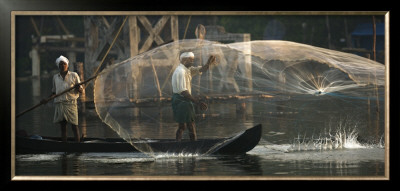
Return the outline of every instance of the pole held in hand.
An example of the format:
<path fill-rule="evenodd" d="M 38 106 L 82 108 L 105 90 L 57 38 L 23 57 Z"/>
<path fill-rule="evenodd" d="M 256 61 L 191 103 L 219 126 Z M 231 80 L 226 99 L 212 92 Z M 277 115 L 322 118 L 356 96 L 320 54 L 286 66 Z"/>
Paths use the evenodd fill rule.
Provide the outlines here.
<path fill-rule="evenodd" d="M 96 78 L 98 76 L 96 75 L 82 82 L 77 84 L 74 86 L 69 88 L 58 94 L 53 95 L 48 98 L 44 99 L 44 101 L 42 101 L 38 104 L 37 104 L 34 106 L 16 115 L 16 119 L 17 118 L 30 111 L 44 104 L 45 104 L 53 99 L 62 95 L 67 92 L 72 90 L 78 85 L 82 85 Z"/>
<path fill-rule="evenodd" d="M 75 86 L 77 85 L 81 85 L 91 81 L 91 80 L 95 79 L 98 75 L 99 70 L 103 63 L 106 57 L 110 51 L 116 41 L 116 40 L 120 33 L 128 17 L 129 16 L 126 16 L 123 21 L 120 27 L 119 28 L 118 32 L 115 36 L 111 44 L 103 58 L 100 63 L 93 76 L 94 77 L 92 77 L 72 87 L 67 89 L 60 93 L 55 95 L 50 96 L 50 97 L 45 99 L 38 104 L 18 114 L 16 117 L 17 118 L 26 113 L 40 106 L 57 97 L 75 88 Z"/>

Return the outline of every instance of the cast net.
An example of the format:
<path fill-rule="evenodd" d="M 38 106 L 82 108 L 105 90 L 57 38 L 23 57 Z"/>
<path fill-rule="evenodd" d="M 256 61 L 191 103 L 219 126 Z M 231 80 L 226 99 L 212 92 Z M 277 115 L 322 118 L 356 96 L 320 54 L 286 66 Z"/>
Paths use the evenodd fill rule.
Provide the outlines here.
<path fill-rule="evenodd" d="M 192 78 L 192 94 L 208 104 L 208 111 L 196 110 L 197 139 L 215 139 L 225 137 L 233 137 L 261 122 L 265 128 L 280 126 L 285 123 L 284 128 L 296 137 L 303 127 L 314 130 L 326 128 L 326 123 L 346 114 L 360 121 L 369 121 L 364 125 L 369 126 L 377 120 L 378 127 L 383 125 L 383 93 L 385 82 L 384 65 L 356 55 L 287 41 L 255 41 L 225 44 L 211 41 L 191 39 L 176 41 L 153 49 L 106 68 L 100 74 L 95 81 L 94 100 L 97 113 L 101 119 L 124 139 L 140 151 L 148 153 L 160 152 L 150 143 L 162 140 L 174 141 L 178 125 L 173 119 L 171 103 L 172 91 L 171 79 L 173 71 L 179 64 L 179 54 L 186 51 L 192 51 L 195 56 L 194 66 L 203 66 L 211 55 L 216 55 L 216 64 L 211 66 L 208 71 Z M 223 141 L 213 143 L 216 149 Z M 279 125 L 271 121 L 282 121 Z M 287 115 L 278 117 L 279 112 Z M 184 138 L 188 139 L 188 135 L 184 133 Z"/>

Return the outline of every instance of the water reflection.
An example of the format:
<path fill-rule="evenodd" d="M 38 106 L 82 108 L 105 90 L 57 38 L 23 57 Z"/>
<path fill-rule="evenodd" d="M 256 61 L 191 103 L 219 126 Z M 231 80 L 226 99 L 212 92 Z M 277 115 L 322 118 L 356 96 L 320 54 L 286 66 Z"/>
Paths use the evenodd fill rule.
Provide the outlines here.
<path fill-rule="evenodd" d="M 41 96 L 41 89 L 40 85 L 41 81 L 40 78 L 34 77 L 36 78 L 32 78 L 32 93 L 33 97 L 38 98 Z"/>
<path fill-rule="evenodd" d="M 196 160 L 192 159 L 189 159 L 189 161 L 181 160 L 183 159 L 179 159 L 175 161 L 175 164 L 177 172 L 176 174 L 181 175 L 193 175 L 196 168 Z"/>
<path fill-rule="evenodd" d="M 236 169 L 234 170 L 239 174 L 244 174 L 252 176 L 255 175 L 263 175 L 264 173 L 262 167 L 260 163 L 262 159 L 258 156 L 254 155 L 250 155 L 244 154 L 246 155 L 232 156 L 228 156 L 218 157 L 218 160 L 220 160 L 224 166 L 228 166 Z"/>
<path fill-rule="evenodd" d="M 315 159 L 314 155 L 302 154 L 304 155 L 293 159 L 289 154 L 282 158 L 271 156 L 267 157 L 258 155 L 222 156 L 210 156 L 206 157 L 186 156 L 184 157 L 174 156 L 158 158 L 147 158 L 143 155 L 130 153 L 114 153 L 106 154 L 102 153 L 86 154 L 57 153 L 26 155 L 19 155 L 17 158 L 16 175 L 65 175 L 70 176 L 105 175 L 115 175 L 139 177 L 144 176 L 173 176 L 179 178 L 181 176 L 189 177 L 204 176 L 228 176 L 281 177 L 317 177 L 315 176 L 330 177 L 367 176 L 383 176 L 385 171 L 383 160 L 354 160 L 342 159 L 329 159 L 327 154 L 322 151 L 320 159 Z"/>
<path fill-rule="evenodd" d="M 86 167 L 84 163 L 80 160 L 81 154 L 79 153 L 73 154 L 67 153 L 63 153 L 60 157 L 61 169 L 62 175 L 76 175 L 74 176 L 81 175 L 86 175 Z"/>
<path fill-rule="evenodd" d="M 248 128 L 259 122 L 264 126 L 264 133 L 272 131 L 284 133 L 279 141 L 287 143 L 300 134 L 309 136 L 318 135 L 325 130 L 336 128 L 329 125 L 331 121 L 340 120 L 347 117 L 358 122 L 359 134 L 365 139 L 376 142 L 381 141 L 384 130 L 384 122 L 383 101 L 380 101 L 378 106 L 377 100 L 372 99 L 364 100 L 328 99 L 322 95 L 312 101 L 304 102 L 301 97 L 284 100 L 280 99 L 273 99 L 262 102 L 253 100 L 241 101 L 237 103 L 209 103 L 209 110 L 198 115 L 197 127 L 199 136 L 219 137 L 228 135 L 231 128 L 225 127 L 240 124 Z M 144 128 L 154 135 L 163 136 L 163 133 L 170 133 L 173 138 L 177 124 L 173 123 L 170 105 L 146 108 L 130 108 L 122 109 L 115 112 L 127 114 L 122 120 L 126 120 L 133 132 L 137 132 L 145 126 L 150 128 Z M 59 125 L 53 123 L 54 106 L 51 102 L 35 109 L 16 119 L 16 130 L 25 129 L 29 135 L 36 134 L 44 136 L 60 136 Z M 43 77 L 39 79 L 28 79 L 16 81 L 16 114 L 40 102 L 42 98 L 50 95 L 51 87 L 51 77 Z M 114 131 L 100 120 L 94 108 L 83 108 L 84 104 L 79 104 L 79 125 L 82 135 L 90 137 L 119 137 Z M 381 112 L 375 113 L 377 107 L 381 108 Z M 72 135 L 72 131 L 68 127 L 68 135 Z M 341 106 L 348 104 L 345 108 Z M 276 137 L 268 137 L 273 139 Z"/>

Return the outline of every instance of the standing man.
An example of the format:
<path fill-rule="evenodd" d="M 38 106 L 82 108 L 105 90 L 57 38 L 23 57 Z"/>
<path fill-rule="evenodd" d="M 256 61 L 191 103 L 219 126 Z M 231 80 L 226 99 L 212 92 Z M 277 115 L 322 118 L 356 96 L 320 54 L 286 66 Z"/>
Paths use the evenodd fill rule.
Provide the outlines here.
<path fill-rule="evenodd" d="M 196 75 L 206 71 L 209 69 L 209 65 L 215 62 L 215 56 L 210 56 L 207 62 L 204 66 L 193 67 L 194 60 L 194 56 L 193 52 L 185 52 L 180 55 L 180 64 L 175 70 L 172 76 L 172 89 L 173 87 L 172 105 L 173 113 L 175 121 L 178 122 L 179 127 L 176 133 L 176 140 L 181 141 L 184 130 L 188 127 L 190 140 L 194 141 L 197 140 L 196 130 L 195 123 L 195 115 L 194 104 L 200 105 L 200 109 L 205 110 L 207 109 L 207 105 L 199 100 L 194 98 L 191 94 L 191 83 L 192 77 Z"/>
<path fill-rule="evenodd" d="M 60 57 L 56 59 L 56 64 L 59 69 L 59 73 L 55 74 L 53 78 L 52 96 L 60 93 L 71 87 L 76 87 L 70 91 L 59 96 L 54 99 L 55 107 L 54 119 L 53 122 L 60 124 L 61 130 L 62 141 L 67 143 L 67 123 L 70 123 L 75 137 L 75 142 L 80 142 L 80 137 L 78 125 L 78 117 L 77 98 L 79 97 L 79 93 L 83 93 L 83 89 L 81 85 L 79 85 L 80 81 L 79 75 L 77 73 L 68 71 L 69 67 L 69 60 L 65 57 L 61 55 Z"/>

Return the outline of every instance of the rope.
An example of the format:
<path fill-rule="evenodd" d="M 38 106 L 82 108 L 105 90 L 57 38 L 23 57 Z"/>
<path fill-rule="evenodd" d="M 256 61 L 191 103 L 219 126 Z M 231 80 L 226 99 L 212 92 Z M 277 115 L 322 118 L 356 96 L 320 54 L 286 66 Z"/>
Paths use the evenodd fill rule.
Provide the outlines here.
<path fill-rule="evenodd" d="M 190 15 L 186 26 L 184 34 L 183 39 L 185 39 L 187 32 L 189 24 L 191 19 L 191 15 Z"/>

